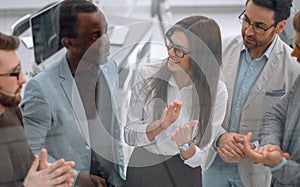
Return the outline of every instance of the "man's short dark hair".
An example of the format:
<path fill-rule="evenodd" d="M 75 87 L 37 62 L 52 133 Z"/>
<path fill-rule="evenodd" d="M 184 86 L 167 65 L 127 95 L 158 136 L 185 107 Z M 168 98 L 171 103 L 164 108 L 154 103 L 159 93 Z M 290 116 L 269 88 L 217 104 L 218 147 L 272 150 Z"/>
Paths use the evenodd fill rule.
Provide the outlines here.
<path fill-rule="evenodd" d="M 288 19 L 288 18 L 290 15 L 290 10 L 292 6 L 292 0 L 247 0 L 246 5 L 247 5 L 249 1 L 252 1 L 255 5 L 260 6 L 273 10 L 275 13 L 275 19 L 274 17 L 275 23 L 281 22 L 280 21 Z"/>
<path fill-rule="evenodd" d="M 93 13 L 99 10 L 93 3 L 86 0 L 66 0 L 61 2 L 58 6 L 55 11 L 54 18 L 54 29 L 60 41 L 63 37 L 75 38 L 76 36 L 76 29 L 77 17 L 79 13 Z"/>
<path fill-rule="evenodd" d="M 3 50 L 15 50 L 19 47 L 20 43 L 18 38 L 15 36 L 11 36 L 4 34 L 0 32 L 0 49 Z"/>

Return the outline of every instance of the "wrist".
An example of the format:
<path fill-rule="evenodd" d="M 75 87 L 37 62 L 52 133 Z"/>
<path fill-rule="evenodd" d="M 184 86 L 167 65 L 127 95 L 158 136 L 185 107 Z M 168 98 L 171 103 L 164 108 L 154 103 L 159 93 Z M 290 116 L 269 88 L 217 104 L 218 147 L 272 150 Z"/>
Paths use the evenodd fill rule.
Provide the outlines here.
<path fill-rule="evenodd" d="M 179 150 L 184 151 L 186 151 L 190 149 L 193 144 L 193 142 L 191 141 L 188 142 L 181 145 L 177 145 L 179 149 Z"/>

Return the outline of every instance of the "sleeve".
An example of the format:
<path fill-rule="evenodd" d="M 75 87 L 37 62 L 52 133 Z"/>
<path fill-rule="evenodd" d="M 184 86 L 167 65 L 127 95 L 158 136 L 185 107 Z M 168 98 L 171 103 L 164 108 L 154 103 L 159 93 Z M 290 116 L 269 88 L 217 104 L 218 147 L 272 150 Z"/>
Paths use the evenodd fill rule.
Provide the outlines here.
<path fill-rule="evenodd" d="M 211 123 L 212 127 L 212 135 L 210 139 L 208 144 L 204 147 L 200 149 L 200 148 L 196 146 L 196 153 L 190 158 L 184 161 L 186 162 L 184 163 L 192 167 L 196 167 L 200 165 L 201 166 L 203 170 L 205 170 L 209 167 L 213 160 L 211 152 L 214 149 L 213 144 L 215 141 L 216 136 L 222 132 L 221 126 L 223 122 L 225 115 L 228 96 L 227 90 L 225 85 L 223 81 L 219 81 L 217 93 L 213 111 L 213 118 Z"/>
<path fill-rule="evenodd" d="M 26 136 L 28 140 L 28 143 L 33 153 L 39 155 L 41 149 L 45 147 L 45 143 L 46 141 L 47 135 L 51 128 L 51 123 L 52 119 L 51 114 L 51 107 L 50 103 L 46 100 L 46 94 L 42 88 L 39 82 L 32 78 L 27 84 L 25 88 L 23 101 L 22 101 L 21 105 L 22 117 L 23 115 L 24 131 Z M 57 160 L 53 157 L 49 153 L 47 157 L 48 162 L 53 163 Z M 77 171 L 78 176 L 79 171 Z M 77 175 L 75 178 L 76 179 Z"/>
<path fill-rule="evenodd" d="M 298 186 L 300 183 L 300 164 L 292 160 L 287 160 L 287 163 L 280 169 L 272 173 L 273 178 L 281 184 L 294 186 Z"/>
<path fill-rule="evenodd" d="M 285 129 L 286 122 L 287 116 L 287 112 L 295 112 L 288 108 L 294 100 L 294 95 L 298 95 L 298 90 L 300 87 L 300 77 L 298 77 L 291 89 L 282 99 L 267 112 L 264 119 L 264 123 L 261 125 L 259 136 L 261 145 L 272 144 L 278 145 L 278 146 L 282 147 L 283 133 Z M 272 172 L 273 178 L 281 184 L 287 184 L 291 185 L 296 186 L 300 184 L 300 164 L 294 161 L 292 156 L 287 162 L 284 166 L 279 169 Z M 297 152 L 292 154 L 297 155 Z"/>
<path fill-rule="evenodd" d="M 132 89 L 132 93 L 128 110 L 127 122 L 125 127 L 124 130 L 124 138 L 126 143 L 131 146 L 135 146 L 135 147 L 147 145 L 151 143 L 146 134 L 146 129 L 149 124 L 152 120 L 150 119 L 153 115 L 148 114 L 144 107 L 145 107 L 146 92 L 143 88 L 144 85 L 146 80 L 145 73 L 142 69 L 140 69 L 137 74 L 135 82 Z"/>

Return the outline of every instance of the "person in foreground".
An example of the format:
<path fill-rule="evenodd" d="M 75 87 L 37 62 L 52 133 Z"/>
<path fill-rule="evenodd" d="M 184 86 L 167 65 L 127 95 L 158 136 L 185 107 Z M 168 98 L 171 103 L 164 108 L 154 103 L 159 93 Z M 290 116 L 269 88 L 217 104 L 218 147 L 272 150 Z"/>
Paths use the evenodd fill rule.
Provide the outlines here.
<path fill-rule="evenodd" d="M 246 156 L 250 158 L 252 162 L 261 163 L 269 167 L 272 173 L 272 186 L 276 187 L 289 186 L 300 186 L 300 150 L 299 146 L 300 142 L 300 126 L 299 122 L 300 104 L 300 76 L 299 76 L 285 97 L 284 97 L 265 114 L 264 122 L 261 126 L 259 133 L 259 138 L 261 147 L 255 150 L 251 149 L 249 142 L 251 141 L 252 133 L 248 133 L 242 140 L 244 144 L 245 152 Z M 293 24 L 295 31 L 295 47 L 291 55 L 297 58 L 297 61 L 300 62 L 300 11 L 293 17 Z"/>
<path fill-rule="evenodd" d="M 225 114 L 227 98 L 227 92 L 224 82 L 219 80 L 219 72 L 222 61 L 221 54 L 221 39 L 219 27 L 215 21 L 203 16 L 190 16 L 179 21 L 165 33 L 165 43 L 168 53 L 168 58 L 159 63 L 146 64 L 139 67 L 132 93 L 128 115 L 128 120 L 124 130 L 125 143 L 135 147 L 130 159 L 127 171 L 127 187 L 134 187 L 172 187 L 181 186 L 197 187 L 201 186 L 201 169 L 208 169 L 214 157 L 212 143 L 222 123 Z"/>
<path fill-rule="evenodd" d="M 119 148 L 120 132 L 113 111 L 112 97 L 111 94 L 114 93 L 113 86 L 118 78 L 117 69 L 115 61 L 107 59 L 109 54 L 109 40 L 107 34 L 107 29 L 108 25 L 103 14 L 92 2 L 84 0 L 67 0 L 59 2 L 54 14 L 54 29 L 59 41 L 61 41 L 66 50 L 63 56 L 53 62 L 43 71 L 29 81 L 25 88 L 24 97 L 21 106 L 23 117 L 25 133 L 28 139 L 29 145 L 34 153 L 38 153 L 44 146 L 48 152 L 48 161 L 53 162 L 59 158 L 63 158 L 72 160 L 76 162 L 75 168 L 79 174 L 75 177 L 74 185 L 86 187 L 93 186 L 101 187 L 110 186 L 123 186 L 123 180 L 120 176 L 119 167 L 119 159 L 122 153 Z"/>
<path fill-rule="evenodd" d="M 226 86 L 228 90 L 228 101 L 225 119 L 222 125 L 224 129 L 222 133 L 217 136 L 216 143 L 218 154 L 210 168 L 203 173 L 203 185 L 209 187 L 228 187 L 232 186 L 243 187 L 252 187 L 256 186 L 269 187 L 272 175 L 268 169 L 262 164 L 253 164 L 244 154 L 242 148 L 242 144 L 234 142 L 233 136 L 237 136 L 244 137 L 250 130 L 253 134 L 252 146 L 258 146 L 258 133 L 266 112 L 287 93 L 298 76 L 300 71 L 300 65 L 295 59 L 290 56 L 292 49 L 282 41 L 278 35 L 282 32 L 286 24 L 286 20 L 290 14 L 292 0 L 247 0 L 245 9 L 241 13 L 236 21 L 240 20 L 241 26 L 241 35 L 223 41 L 223 66 L 222 70 Z"/>
<path fill-rule="evenodd" d="M 15 52 L 19 45 L 19 41 L 16 37 L 10 36 L 0 33 L 0 148 L 1 158 L 0 163 L 1 167 L 0 176 L 0 186 L 11 187 L 19 186 L 32 187 L 50 187 L 59 186 L 64 187 L 71 186 L 73 180 L 72 176 L 76 174 L 75 170 L 71 170 L 75 162 L 66 162 L 62 159 L 59 160 L 52 164 L 48 163 L 46 159 L 47 155 L 47 151 L 44 148 L 41 152 L 40 159 L 32 154 L 23 131 L 22 117 L 18 106 L 21 100 L 20 92 L 21 94 L 22 85 L 27 81 L 21 70 L 21 63 Z"/>

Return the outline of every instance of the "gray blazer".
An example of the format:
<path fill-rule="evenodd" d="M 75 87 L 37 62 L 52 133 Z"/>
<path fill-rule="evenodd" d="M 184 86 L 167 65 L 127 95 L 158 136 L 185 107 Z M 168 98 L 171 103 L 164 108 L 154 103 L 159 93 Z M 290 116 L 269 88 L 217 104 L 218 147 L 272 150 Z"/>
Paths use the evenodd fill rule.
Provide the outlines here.
<path fill-rule="evenodd" d="M 291 88 L 292 84 L 297 77 L 300 71 L 300 66 L 291 55 L 292 49 L 288 46 L 278 37 L 270 56 L 270 57 L 252 89 L 245 103 L 241 116 L 239 129 L 239 133 L 246 134 L 251 131 L 253 134 L 253 141 L 258 141 L 258 134 L 260 126 L 263 122 L 264 114 L 269 110 L 272 105 L 276 104 L 279 99 L 285 94 L 285 92 Z M 226 86 L 228 90 L 228 102 L 225 119 L 223 125 L 224 129 L 227 130 L 229 126 L 229 121 L 233 95 L 236 78 L 240 57 L 240 53 L 243 43 L 241 36 L 237 36 L 230 40 L 225 40 L 223 43 L 223 73 Z M 252 164 L 248 159 L 244 159 L 238 164 L 239 174 L 245 186 L 268 186 L 271 179 L 271 173 L 262 164 Z"/>
<path fill-rule="evenodd" d="M 300 75 L 295 82 L 291 90 L 274 106 L 267 112 L 265 116 L 263 125 L 261 126 L 259 136 L 261 145 L 274 144 L 280 146 L 283 151 L 290 154 L 290 158 L 287 163 L 279 170 L 272 173 L 273 179 L 274 187 L 291 186 L 297 187 L 300 186 L 300 137 L 299 115 L 300 113 Z"/>
<path fill-rule="evenodd" d="M 38 154 L 41 148 L 45 147 L 49 154 L 48 159 L 51 163 L 58 159 L 62 158 L 75 161 L 75 169 L 89 173 L 91 165 L 91 143 L 99 141 L 100 143 L 94 143 L 92 148 L 103 158 L 115 163 L 123 163 L 123 155 L 121 150 L 120 137 L 120 129 L 115 115 L 110 117 L 112 124 L 99 125 L 102 121 L 98 115 L 94 118 L 87 118 L 82 100 L 81 101 L 79 90 L 71 73 L 65 56 L 57 62 L 52 64 L 28 82 L 25 88 L 24 98 L 21 105 L 23 116 L 25 134 L 28 138 L 28 142 L 33 152 Z M 118 93 L 114 89 L 118 89 L 117 68 L 114 61 L 110 61 L 102 66 L 102 71 L 111 93 Z M 112 182 L 117 180 L 119 171 L 118 166 L 114 166 L 107 180 L 117 186 L 121 184 L 117 183 Z M 112 94 L 110 103 L 115 106 L 116 95 Z M 106 137 L 105 142 L 103 141 L 103 137 Z M 105 126 L 111 129 L 103 128 Z M 96 133 L 98 136 L 92 135 Z M 117 111 L 114 106 L 114 111 Z"/>

